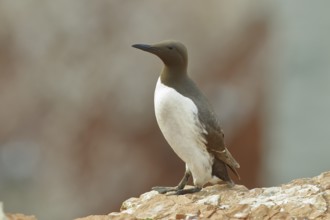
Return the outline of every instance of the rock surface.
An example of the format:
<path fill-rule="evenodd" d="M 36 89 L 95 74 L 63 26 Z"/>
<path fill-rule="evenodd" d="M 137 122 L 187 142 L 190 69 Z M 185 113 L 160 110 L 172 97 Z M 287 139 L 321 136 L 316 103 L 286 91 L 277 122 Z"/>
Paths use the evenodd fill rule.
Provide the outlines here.
<path fill-rule="evenodd" d="M 38 220 L 34 217 L 36 216 L 28 216 L 21 214 L 13 214 L 7 213 L 5 214 L 3 210 L 3 204 L 4 203 L 0 202 L 0 220 Z"/>
<path fill-rule="evenodd" d="M 206 187 L 199 193 L 178 196 L 172 195 L 165 195 L 159 194 L 155 191 L 151 191 L 143 194 L 138 198 L 131 198 L 123 202 L 120 212 L 115 212 L 108 215 L 96 215 L 75 219 L 78 220 L 117 220 L 154 219 L 183 219 L 187 220 L 204 219 L 307 219 L 330 219 L 330 213 L 329 209 L 330 199 L 330 172 L 326 172 L 313 178 L 308 178 L 298 179 L 286 184 L 277 187 L 248 189 L 240 184 L 230 188 L 225 185 L 217 185 Z M 36 220 L 35 216 L 26 216 L 19 214 L 7 214 L 7 220 Z"/>
<path fill-rule="evenodd" d="M 7 214 L 7 219 L 10 220 L 37 220 L 37 218 L 35 216 L 31 215 L 32 216 L 27 216 L 23 214 Z"/>
<path fill-rule="evenodd" d="M 330 203 L 330 172 L 325 172 L 318 176 L 313 178 L 298 179 L 286 184 L 277 187 L 248 189 L 243 186 L 237 185 L 233 188 L 229 188 L 225 185 L 216 185 L 207 187 L 198 193 L 178 196 L 172 195 L 162 195 L 152 191 L 143 194 L 138 198 L 130 198 L 123 203 L 120 212 L 115 212 L 105 216 L 92 216 L 76 219 L 79 220 L 105 220 L 134 219 L 216 219 L 330 219 L 329 205 Z"/>

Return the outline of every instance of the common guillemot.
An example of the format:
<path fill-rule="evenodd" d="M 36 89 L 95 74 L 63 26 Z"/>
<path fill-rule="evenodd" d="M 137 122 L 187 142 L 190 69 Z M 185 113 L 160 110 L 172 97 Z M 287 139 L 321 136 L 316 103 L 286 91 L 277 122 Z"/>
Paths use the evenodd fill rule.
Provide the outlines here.
<path fill-rule="evenodd" d="M 205 97 L 190 78 L 187 73 L 188 56 L 186 47 L 181 43 L 177 41 L 164 41 L 156 44 L 134 44 L 133 47 L 149 52 L 157 56 L 163 61 L 164 65 L 157 82 L 154 97 L 154 105 L 157 122 L 166 140 L 174 151 L 186 164 L 184 177 L 176 187 L 153 187 L 152 189 L 161 193 L 174 192 L 174 194 L 182 194 L 199 192 L 206 183 L 214 184 L 224 180 L 230 186 L 235 185 L 228 173 L 227 166 L 231 169 L 235 175 L 239 178 L 237 170 L 240 166 L 227 149 L 224 142 L 224 134 L 214 113 L 209 103 Z M 185 186 L 191 175 L 193 179 L 194 188 L 183 189 Z"/>

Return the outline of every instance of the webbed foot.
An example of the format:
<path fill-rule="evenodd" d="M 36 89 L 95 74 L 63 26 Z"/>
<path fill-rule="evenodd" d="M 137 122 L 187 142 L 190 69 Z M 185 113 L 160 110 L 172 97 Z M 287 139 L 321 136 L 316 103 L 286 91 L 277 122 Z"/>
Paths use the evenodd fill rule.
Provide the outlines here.
<path fill-rule="evenodd" d="M 176 190 L 174 194 L 177 195 L 182 195 L 186 194 L 195 193 L 201 191 L 202 188 L 200 187 L 193 187 L 195 188 L 184 189 L 180 189 Z"/>
<path fill-rule="evenodd" d="M 152 190 L 154 190 L 161 194 L 166 194 L 168 192 L 178 191 L 179 190 L 178 187 L 166 187 L 160 186 L 159 186 L 152 187 Z"/>
<path fill-rule="evenodd" d="M 152 190 L 154 190 L 160 193 L 161 194 L 165 194 L 169 192 L 172 192 L 171 195 L 181 195 L 193 193 L 201 191 L 202 188 L 201 187 L 197 187 L 185 189 L 181 189 L 177 187 L 165 187 L 157 186 L 152 188 Z"/>

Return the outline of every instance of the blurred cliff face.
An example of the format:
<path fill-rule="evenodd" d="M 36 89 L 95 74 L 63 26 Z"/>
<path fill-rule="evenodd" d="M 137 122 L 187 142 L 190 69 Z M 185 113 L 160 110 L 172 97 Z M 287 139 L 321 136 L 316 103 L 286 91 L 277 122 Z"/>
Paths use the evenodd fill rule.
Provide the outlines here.
<path fill-rule="evenodd" d="M 243 183 L 251 187 L 257 185 L 260 149 L 260 109 L 262 85 L 261 74 L 267 72 L 267 58 L 264 54 L 269 18 L 264 15 L 264 9 L 259 1 L 246 3 L 227 1 L 196 2 L 182 1 L 176 3 L 141 1 L 50 1 L 32 0 L 21 2 L 6 0 L 0 1 L 0 195 L 8 211 L 35 214 L 41 219 L 66 219 L 96 213 L 107 213 L 115 210 L 126 197 L 136 196 L 156 185 L 176 185 L 183 173 L 184 166 L 165 142 L 156 124 L 153 108 L 153 90 L 162 64 L 157 59 L 138 52 L 129 46 L 134 43 L 151 43 L 166 39 L 178 39 L 187 45 L 189 53 L 189 73 L 202 89 L 218 113 L 224 129 L 229 147 L 242 166 L 241 173 Z"/>

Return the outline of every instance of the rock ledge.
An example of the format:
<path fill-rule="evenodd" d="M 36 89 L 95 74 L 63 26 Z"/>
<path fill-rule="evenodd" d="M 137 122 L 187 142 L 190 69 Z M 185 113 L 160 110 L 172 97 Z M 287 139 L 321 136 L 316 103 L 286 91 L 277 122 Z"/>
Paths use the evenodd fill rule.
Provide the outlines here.
<path fill-rule="evenodd" d="M 163 195 L 159 194 L 155 191 L 151 191 L 143 194 L 138 198 L 131 198 L 123 202 L 120 212 L 114 212 L 107 215 L 97 215 L 76 219 L 77 220 L 130 220 L 143 219 L 147 220 L 156 219 L 183 219 L 187 220 L 200 219 L 304 219 L 330 219 L 330 213 L 329 209 L 330 199 L 330 172 L 326 172 L 313 178 L 308 178 L 298 179 L 286 184 L 277 187 L 248 189 L 240 185 L 230 188 L 225 185 L 218 185 L 206 187 L 200 192 L 194 194 L 182 195 L 178 196 L 172 195 Z M 36 220 L 35 216 L 27 216 L 20 214 L 4 214 L 2 210 L 2 203 L 0 203 L 0 220 Z"/>
<path fill-rule="evenodd" d="M 330 172 L 325 172 L 318 176 L 313 178 L 298 179 L 286 184 L 277 187 L 263 188 L 257 188 L 249 190 L 246 187 L 239 185 L 229 189 L 226 185 L 215 185 L 204 188 L 201 192 L 193 194 L 176 196 L 174 195 L 162 195 L 152 191 L 143 194 L 138 198 L 131 198 L 123 202 L 120 212 L 115 212 L 105 216 L 92 216 L 76 219 L 79 220 L 99 220 L 140 219 L 330 219 L 329 205 L 330 203 Z"/>

